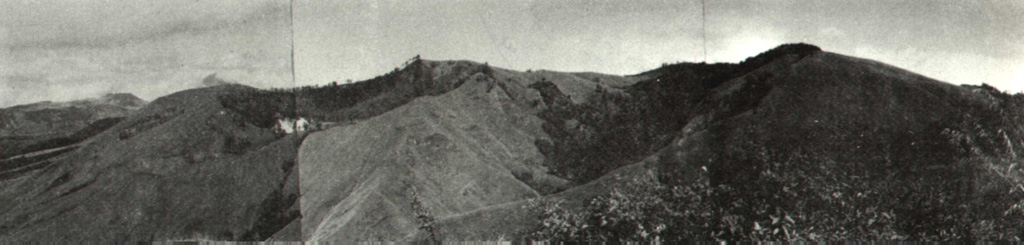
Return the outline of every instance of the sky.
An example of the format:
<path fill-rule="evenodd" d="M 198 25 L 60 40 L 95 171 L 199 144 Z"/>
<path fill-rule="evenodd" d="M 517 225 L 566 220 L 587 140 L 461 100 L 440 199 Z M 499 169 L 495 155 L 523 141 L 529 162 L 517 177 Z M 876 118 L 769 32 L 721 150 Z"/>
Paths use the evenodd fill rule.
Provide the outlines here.
<path fill-rule="evenodd" d="M 202 86 L 202 79 L 212 74 L 224 80 L 248 84 L 259 87 L 293 86 L 291 63 L 291 28 L 288 2 L 258 0 L 218 1 L 153 1 L 81 0 L 71 1 L 49 0 L 0 0 L 0 107 L 43 101 L 63 101 L 101 96 L 106 93 L 129 92 L 147 100 L 186 89 Z"/>
<path fill-rule="evenodd" d="M 564 71 L 588 71 L 624 75 L 656 68 L 663 63 L 704 61 L 703 36 L 707 38 L 707 62 L 737 62 L 784 43 L 806 42 L 831 52 L 873 59 L 954 84 L 989 84 L 1010 92 L 1024 91 L 1024 41 L 1024 0 L 975 1 L 949 0 L 922 1 L 706 0 L 703 29 L 700 0 L 552 0 L 397 1 L 377 0 L 317 1 L 303 0 L 242 1 L 204 0 L 176 1 L 82 1 L 0 0 L 0 107 L 43 100 L 66 100 L 96 96 L 110 92 L 130 92 L 148 100 L 179 90 L 201 86 L 202 79 L 215 72 L 221 79 L 263 88 L 299 86 L 368 79 L 392 70 L 415 55 L 434 60 L 473 60 L 516 70 L 541 69 Z M 294 81 L 291 55 L 294 46 Z"/>

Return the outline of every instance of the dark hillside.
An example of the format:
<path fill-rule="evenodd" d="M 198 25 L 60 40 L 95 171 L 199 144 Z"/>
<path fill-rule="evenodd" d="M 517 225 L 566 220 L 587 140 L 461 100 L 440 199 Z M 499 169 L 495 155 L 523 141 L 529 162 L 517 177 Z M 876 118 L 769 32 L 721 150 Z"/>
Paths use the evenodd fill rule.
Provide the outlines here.
<path fill-rule="evenodd" d="M 544 126 L 545 132 L 551 136 L 553 142 L 539 141 L 538 146 L 546 154 L 548 164 L 556 174 L 582 183 L 592 180 L 613 169 L 634 163 L 650 155 L 670 142 L 686 123 L 703 110 L 710 110 L 710 106 L 700 106 L 709 96 L 719 85 L 730 79 L 745 75 L 774 61 L 788 63 L 821 50 L 817 47 L 805 44 L 786 44 L 736 64 L 702 64 L 684 63 L 669 65 L 636 76 L 649 78 L 626 88 L 624 93 L 611 91 L 601 86 L 595 86 L 595 96 L 582 104 L 573 104 L 552 83 L 543 81 L 530 86 L 541 92 L 548 109 L 539 115 L 549 123 Z M 743 103 L 756 102 L 758 98 L 749 96 L 764 96 L 752 94 L 745 97 L 736 97 L 734 102 L 724 102 L 723 105 L 746 107 Z M 751 91 L 769 91 L 762 86 L 752 85 Z"/>
<path fill-rule="evenodd" d="M 67 146 L 79 143 L 93 136 L 97 135 L 107 129 L 115 125 L 124 119 L 123 117 L 115 117 L 101 119 L 91 123 L 86 127 L 70 135 L 42 140 L 23 147 L 5 145 L 3 148 L 0 148 L 0 158 L 5 159 L 10 157 L 27 153 Z"/>
<path fill-rule="evenodd" d="M 223 106 L 251 118 L 261 127 L 270 127 L 276 119 L 275 115 L 286 117 L 305 117 L 323 121 L 340 122 L 368 118 L 400 106 L 419 96 L 442 94 L 456 87 L 465 79 L 464 75 L 478 72 L 485 67 L 469 62 L 447 62 L 443 65 L 450 68 L 442 73 L 432 69 L 442 65 L 436 61 L 417 60 L 403 68 L 369 80 L 346 84 L 333 83 L 325 86 L 310 86 L 291 89 L 252 90 L 237 94 L 230 94 L 219 98 Z"/>
<path fill-rule="evenodd" d="M 619 93 L 607 93 L 597 86 L 592 100 L 575 105 L 554 85 L 542 81 L 530 86 L 540 92 L 547 107 L 537 115 L 546 121 L 542 128 L 551 138 L 536 141 L 553 173 L 584 184 L 535 200 L 503 204 L 442 219 L 438 227 L 446 237 L 491 238 L 510 233 L 531 239 L 580 240 L 880 240 L 1003 240 L 1024 237 L 1024 173 L 1018 151 L 1024 146 L 1024 95 L 1009 95 L 987 86 L 954 86 L 881 63 L 821 51 L 808 45 L 787 45 L 734 65 L 677 64 L 639 75 L 648 78 Z M 534 230 L 520 230 L 532 223 Z"/>
<path fill-rule="evenodd" d="M 303 135 L 281 135 L 256 126 L 245 117 L 221 107 L 217 97 L 253 90 L 245 86 L 227 85 L 179 92 L 160 98 L 87 141 L 79 148 L 37 164 L 25 166 L 16 175 L 0 177 L 0 241 L 73 241 L 96 240 L 142 241 L 161 240 L 265 240 L 298 218 L 298 178 L 295 164 L 297 151 Z"/>
<path fill-rule="evenodd" d="M 641 182 L 615 187 L 610 193 L 591 200 L 586 207 L 572 211 L 550 206 L 542 212 L 542 222 L 550 226 L 558 222 L 579 223 L 558 228 L 540 226 L 534 236 L 561 239 L 591 239 L 626 238 L 645 240 L 657 235 L 663 239 L 790 240 L 812 239 L 843 240 L 908 239 L 912 240 L 985 239 L 1004 239 L 1021 236 L 1024 172 L 1012 168 L 1020 162 L 1016 152 L 1022 147 L 1020 95 L 1011 96 L 985 87 L 954 86 L 877 62 L 796 47 L 796 54 L 770 51 L 763 55 L 775 59 L 750 58 L 734 70 L 710 77 L 712 88 L 693 106 L 677 109 L 692 116 L 673 141 L 644 162 L 655 162 L 660 176 L 657 183 Z M 610 210 L 604 205 L 633 205 L 642 211 Z M 607 223 L 594 221 L 619 217 L 623 221 Z M 637 227 L 666 227 L 662 230 L 637 230 Z"/>

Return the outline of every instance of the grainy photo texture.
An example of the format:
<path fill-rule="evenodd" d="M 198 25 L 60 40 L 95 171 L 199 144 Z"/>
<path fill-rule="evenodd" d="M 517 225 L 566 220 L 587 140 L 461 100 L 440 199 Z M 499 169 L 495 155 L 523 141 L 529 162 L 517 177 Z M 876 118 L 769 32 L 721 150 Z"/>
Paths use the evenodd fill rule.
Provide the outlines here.
<path fill-rule="evenodd" d="M 0 242 L 293 241 L 382 242 L 771 241 L 1021 241 L 1024 235 L 1024 47 L 1024 3 L 1017 1 L 829 1 L 651 0 L 519 1 L 268 0 L 114 1 L 0 0 Z"/>

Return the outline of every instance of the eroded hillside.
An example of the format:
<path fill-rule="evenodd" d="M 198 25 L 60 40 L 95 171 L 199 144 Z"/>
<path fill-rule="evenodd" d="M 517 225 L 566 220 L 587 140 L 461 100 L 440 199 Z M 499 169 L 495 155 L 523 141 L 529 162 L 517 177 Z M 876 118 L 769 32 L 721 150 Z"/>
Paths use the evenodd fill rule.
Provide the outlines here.
<path fill-rule="evenodd" d="M 560 191 L 573 186 L 569 181 L 549 173 L 544 157 L 534 144 L 539 139 L 547 138 L 542 128 L 544 121 L 536 115 L 548 107 L 539 92 L 527 86 L 544 81 L 552 81 L 568 87 L 596 86 L 603 83 L 598 79 L 589 80 L 567 73 L 543 72 L 527 73 L 511 71 L 476 63 L 421 61 L 411 66 L 426 71 L 424 78 L 436 81 L 418 81 L 429 84 L 455 83 L 451 91 L 419 97 L 402 106 L 374 117 L 312 135 L 302 145 L 299 164 L 302 176 L 303 234 L 305 239 L 318 240 L 403 240 L 416 233 L 421 225 L 416 212 L 427 212 L 431 218 L 445 217 L 504 203 L 518 201 Z M 579 97 L 591 96 L 594 91 L 578 91 Z"/>

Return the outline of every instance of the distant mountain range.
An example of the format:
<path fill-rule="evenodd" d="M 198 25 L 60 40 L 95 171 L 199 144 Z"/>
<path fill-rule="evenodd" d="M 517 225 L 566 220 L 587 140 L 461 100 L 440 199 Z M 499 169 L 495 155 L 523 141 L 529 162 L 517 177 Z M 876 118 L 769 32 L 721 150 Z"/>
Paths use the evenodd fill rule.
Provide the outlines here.
<path fill-rule="evenodd" d="M 47 101 L 23 105 L 14 106 L 0 109 L 0 146 L 0 157 L 7 158 L 16 155 L 59 147 L 79 142 L 98 133 L 137 110 L 145 106 L 147 102 L 131 94 L 125 93 L 106 94 L 102 97 L 63 102 L 53 102 Z"/>
<path fill-rule="evenodd" d="M 0 109 L 0 136 L 21 136 L 44 135 L 81 128 L 91 122 L 105 118 L 118 117 L 123 117 L 144 106 L 148 102 L 128 93 L 114 93 L 95 98 L 63 102 L 53 102 L 47 101 L 23 105 L 19 105 Z"/>
<path fill-rule="evenodd" d="M 94 100 L 26 105 L 3 109 L 5 138 L 89 131 L 56 143 L 17 152 L 0 162 L 0 241 L 164 241 L 168 240 L 351 241 L 553 240 L 558 241 L 628 240 L 1001 240 L 1024 237 L 1024 178 L 1018 155 L 1024 144 L 1024 95 L 1009 95 L 988 86 L 956 86 L 871 60 L 827 52 L 808 44 L 786 44 L 736 64 L 678 63 L 630 76 L 546 71 L 513 71 L 478 62 L 415 60 L 404 68 L 357 83 L 264 90 L 231 83 L 183 91 L 147 103 L 130 95 L 110 95 Z M 310 122 L 311 126 L 280 131 L 282 122 Z"/>

